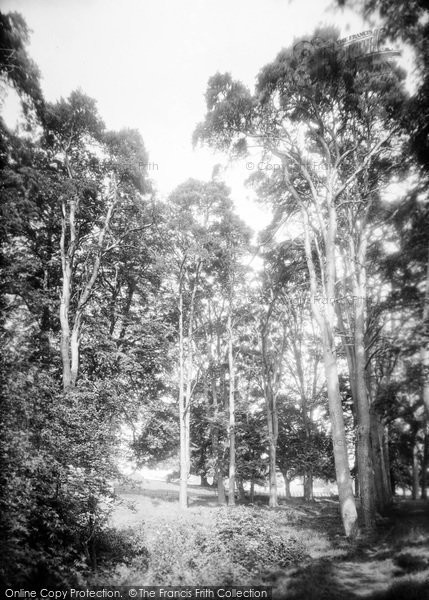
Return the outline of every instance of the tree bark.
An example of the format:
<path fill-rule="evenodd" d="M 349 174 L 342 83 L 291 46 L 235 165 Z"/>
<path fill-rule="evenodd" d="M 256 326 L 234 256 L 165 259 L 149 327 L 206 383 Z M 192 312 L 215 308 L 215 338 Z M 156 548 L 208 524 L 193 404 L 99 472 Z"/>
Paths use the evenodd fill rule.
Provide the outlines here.
<path fill-rule="evenodd" d="M 412 461 L 412 497 L 415 501 L 418 497 L 419 491 L 419 457 L 418 438 L 417 431 L 416 433 L 413 444 Z"/>
<path fill-rule="evenodd" d="M 99 273 L 102 257 L 105 239 L 118 198 L 116 181 L 112 180 L 107 210 L 98 236 L 96 253 L 89 277 L 78 299 L 70 334 L 70 306 L 74 272 L 73 273 L 74 259 L 79 242 L 76 221 L 79 214 L 80 203 L 79 198 L 72 198 L 67 207 L 67 201 L 63 198 L 62 205 L 62 227 L 60 241 L 60 249 L 62 269 L 62 290 L 60 304 L 60 315 L 61 337 L 60 347 L 63 367 L 63 386 L 65 390 L 76 386 L 79 368 L 80 344 L 81 329 L 85 306 L 90 298 Z"/>
<path fill-rule="evenodd" d="M 268 385 L 265 391 L 267 418 L 268 429 L 269 447 L 269 507 L 278 507 L 278 501 L 277 478 L 276 469 L 277 463 L 276 458 L 276 454 L 278 434 L 278 423 L 277 412 L 275 404 L 275 399 L 269 385 Z"/>
<path fill-rule="evenodd" d="M 224 474 L 222 468 L 223 467 L 219 467 L 218 474 L 217 488 L 218 504 L 221 505 L 225 505 L 226 503 L 226 498 L 224 482 Z"/>
<path fill-rule="evenodd" d="M 277 356 L 271 356 L 268 347 L 270 330 L 269 326 L 275 300 L 273 299 L 270 304 L 269 309 L 261 329 L 262 378 L 262 383 L 264 394 L 268 432 L 269 450 L 269 507 L 278 507 L 277 470 L 277 460 L 276 455 L 277 451 L 278 431 L 277 397 L 281 379 L 282 369 L 282 363 L 286 334 L 286 327 L 284 324 L 281 347 L 273 349 Z"/>
<path fill-rule="evenodd" d="M 364 327 L 365 318 L 364 313 L 364 286 L 360 280 L 356 288 L 357 293 L 354 301 L 355 323 L 355 341 L 354 345 L 356 368 L 356 400 L 358 420 L 358 425 L 356 433 L 358 456 L 358 472 L 361 504 L 365 528 L 369 532 L 374 530 L 375 526 L 374 474 L 371 454 L 370 423 L 369 404 L 365 378 L 365 370 L 366 362 L 365 358 Z"/>
<path fill-rule="evenodd" d="M 389 501 L 390 504 L 393 498 L 394 492 L 392 480 L 392 476 L 390 467 L 389 446 L 389 436 L 388 427 L 387 425 L 383 427 L 382 442 L 383 453 L 384 461 L 383 461 L 385 473 L 384 474 Z"/>
<path fill-rule="evenodd" d="M 193 367 L 193 344 L 195 300 L 198 283 L 201 264 L 201 260 L 197 263 L 194 280 L 192 284 L 186 338 L 186 357 L 185 354 L 185 340 L 183 310 L 183 286 L 186 268 L 186 256 L 180 268 L 179 283 L 179 400 L 180 435 L 180 478 L 179 501 L 180 507 L 184 509 L 188 506 L 187 484 L 190 471 L 190 421 Z"/>
<path fill-rule="evenodd" d="M 180 475 L 179 498 L 179 504 L 182 509 L 187 508 L 188 504 L 187 491 L 187 483 L 188 479 L 187 466 L 188 462 L 186 453 L 187 449 L 187 438 L 186 429 L 187 425 L 186 414 L 185 381 L 184 368 L 184 338 L 183 315 L 183 293 L 181 288 L 179 291 L 179 418 L 180 440 Z"/>
<path fill-rule="evenodd" d="M 255 488 L 255 480 L 254 475 L 252 475 L 250 483 L 250 503 L 253 504 L 254 504 Z"/>
<path fill-rule="evenodd" d="M 338 488 L 341 516 L 346 537 L 355 537 L 358 527 L 357 514 L 348 459 L 343 412 L 340 391 L 334 337 L 334 317 L 332 307 L 328 300 L 335 298 L 335 253 L 336 219 L 335 209 L 331 201 L 329 208 L 328 230 L 326 234 L 325 242 L 326 272 L 322 273 L 322 289 L 327 296 L 324 300 L 327 307 L 323 313 L 316 304 L 316 299 L 318 295 L 317 276 L 314 263 L 310 233 L 311 229 L 307 212 L 304 207 L 301 212 L 303 218 L 305 251 L 310 280 L 311 298 L 312 311 L 321 331 L 325 374 L 326 378 L 330 418 L 332 430 L 332 436 L 336 478 Z"/>
<path fill-rule="evenodd" d="M 422 464 L 421 487 L 421 499 L 427 499 L 427 473 L 429 465 L 429 434 L 428 430 L 429 428 L 429 424 L 427 419 L 424 424 L 424 447 Z"/>
<path fill-rule="evenodd" d="M 282 473 L 285 485 L 285 495 L 286 499 L 291 499 L 291 491 L 290 487 L 291 479 L 288 477 L 287 470 L 282 470 Z"/>
<path fill-rule="evenodd" d="M 427 338 L 429 334 L 429 257 L 428 257 L 425 294 L 424 301 L 422 325 L 423 325 L 423 330 L 426 335 L 426 339 L 421 349 L 422 377 L 422 393 L 424 405 L 426 413 L 426 418 L 429 422 L 429 342 Z"/>
<path fill-rule="evenodd" d="M 218 417 L 219 413 L 217 391 L 215 378 L 213 376 L 212 381 L 212 395 L 215 419 L 215 423 L 213 427 L 212 438 L 214 461 L 214 479 L 217 485 L 218 504 L 222 505 L 226 503 L 224 483 L 223 481 L 222 460 L 219 438 Z"/>
<path fill-rule="evenodd" d="M 71 294 L 73 279 L 73 264 L 76 247 L 76 234 L 75 217 L 77 200 L 73 198 L 70 202 L 70 208 L 67 215 L 67 202 L 64 198 L 62 201 L 62 225 L 60 243 L 60 248 L 62 268 L 62 289 L 60 303 L 60 315 L 61 337 L 60 346 L 63 369 L 63 389 L 66 390 L 71 387 L 70 337 L 70 308 Z M 69 243 L 66 242 L 67 232 L 69 230 Z"/>
<path fill-rule="evenodd" d="M 240 502 L 244 503 L 246 499 L 246 497 L 243 480 L 241 478 L 237 478 L 237 487 L 238 489 Z"/>
<path fill-rule="evenodd" d="M 310 502 L 314 500 L 313 489 L 313 475 L 311 469 L 309 469 L 309 470 L 304 476 L 304 482 L 303 486 L 304 490 L 304 500 Z"/>
<path fill-rule="evenodd" d="M 232 300 L 230 298 L 230 305 L 228 313 L 227 330 L 228 328 L 228 354 L 229 376 L 229 481 L 228 504 L 232 506 L 235 505 L 235 486 L 236 468 L 235 445 L 235 375 L 234 368 L 233 345 L 232 318 L 232 308 L 231 304 Z"/>
<path fill-rule="evenodd" d="M 324 358 L 325 370 L 327 381 L 329 409 L 332 428 L 332 436 L 336 475 L 336 479 L 338 488 L 340 505 L 340 510 L 346 537 L 354 537 L 357 532 L 357 513 L 355 500 L 353 494 L 352 482 L 350 474 L 341 399 L 338 380 L 338 374 L 336 360 L 327 338 L 327 334 L 325 331 L 324 338 Z"/>

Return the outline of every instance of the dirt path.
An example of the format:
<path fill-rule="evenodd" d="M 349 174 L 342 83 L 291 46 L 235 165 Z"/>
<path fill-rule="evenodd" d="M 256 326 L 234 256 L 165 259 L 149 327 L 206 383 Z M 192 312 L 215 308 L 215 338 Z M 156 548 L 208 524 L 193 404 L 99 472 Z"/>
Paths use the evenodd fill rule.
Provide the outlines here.
<path fill-rule="evenodd" d="M 316 528 L 325 527 L 332 543 L 331 549 L 322 557 L 313 557 L 308 563 L 288 572 L 285 577 L 280 577 L 275 585 L 275 593 L 277 597 L 292 600 L 356 600 L 364 598 L 368 600 L 429 600 L 429 502 L 412 501 L 395 504 L 386 520 L 380 525 L 377 539 L 370 544 L 360 540 L 354 545 L 348 545 L 338 534 L 337 522 L 331 522 L 326 518 L 316 519 L 312 526 Z"/>

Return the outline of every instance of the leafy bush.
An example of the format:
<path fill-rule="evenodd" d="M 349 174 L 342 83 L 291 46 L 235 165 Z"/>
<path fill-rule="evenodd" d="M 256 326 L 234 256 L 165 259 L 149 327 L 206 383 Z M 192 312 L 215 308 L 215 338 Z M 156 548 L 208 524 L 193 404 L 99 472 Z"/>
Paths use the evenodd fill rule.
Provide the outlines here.
<path fill-rule="evenodd" d="M 128 566 L 132 564 L 134 561 L 138 561 L 141 569 L 145 570 L 148 566 L 149 554 L 143 542 L 143 535 L 130 529 L 124 530 L 119 530 L 112 528 L 106 528 L 98 533 L 95 543 L 97 560 L 105 567 L 114 566 L 120 562 Z"/>
<path fill-rule="evenodd" d="M 216 522 L 218 535 L 234 562 L 241 565 L 249 571 L 261 570 L 265 567 L 284 567 L 304 559 L 306 555 L 304 546 L 297 538 L 289 534 L 287 538 L 279 532 L 278 523 L 271 518 L 269 512 L 255 509 L 250 510 L 240 506 L 233 510 L 223 508 L 218 512 Z"/>
<path fill-rule="evenodd" d="M 305 546 L 288 531 L 283 534 L 278 529 L 278 515 L 272 515 L 266 510 L 261 510 L 244 507 L 236 507 L 235 509 L 221 508 L 205 513 L 202 519 L 196 520 L 195 515 L 180 515 L 174 522 L 164 521 L 158 526 L 154 539 L 149 541 L 150 557 L 146 585 L 196 585 L 204 581 L 205 585 L 243 584 L 254 582 L 264 570 L 282 567 L 299 562 L 306 557 Z"/>

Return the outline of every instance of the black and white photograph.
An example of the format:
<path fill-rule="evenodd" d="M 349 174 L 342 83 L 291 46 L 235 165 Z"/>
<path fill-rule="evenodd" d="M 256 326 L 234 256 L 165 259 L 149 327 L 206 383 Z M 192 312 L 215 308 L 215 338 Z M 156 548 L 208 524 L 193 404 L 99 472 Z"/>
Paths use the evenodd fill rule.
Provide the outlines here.
<path fill-rule="evenodd" d="M 0 535 L 0 590 L 4 599 L 60 600 L 111 599 L 429 600 L 429 4 L 423 0 L 0 0 L 0 138 L 1 264 Z"/>

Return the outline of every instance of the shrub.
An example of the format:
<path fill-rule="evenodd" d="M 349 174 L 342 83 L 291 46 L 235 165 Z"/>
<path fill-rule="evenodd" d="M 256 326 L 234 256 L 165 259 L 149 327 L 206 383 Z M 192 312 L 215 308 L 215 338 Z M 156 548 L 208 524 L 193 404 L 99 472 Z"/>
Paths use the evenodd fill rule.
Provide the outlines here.
<path fill-rule="evenodd" d="M 217 516 L 217 528 L 220 539 L 235 562 L 243 566 L 249 571 L 262 569 L 266 567 L 284 567 L 301 560 L 306 557 L 305 548 L 292 534 L 285 537 L 279 533 L 278 525 L 267 517 L 267 511 L 251 510 L 238 507 L 234 510 L 222 509 Z"/>
<path fill-rule="evenodd" d="M 299 562 L 307 556 L 304 545 L 292 534 L 288 531 L 281 533 L 278 526 L 278 515 L 272 515 L 266 510 L 238 507 L 234 509 L 219 508 L 211 512 L 204 513 L 202 519 L 196 520 L 195 514 L 181 515 L 173 522 L 165 520 L 159 524 L 153 539 L 149 541 L 150 555 L 146 585 L 199 585 L 203 580 L 205 585 L 246 584 L 256 580 L 266 569 L 283 567 Z"/>
<path fill-rule="evenodd" d="M 96 555 L 98 563 L 107 568 L 122 563 L 129 567 L 133 562 L 138 561 L 142 570 L 148 569 L 149 553 L 144 544 L 142 532 L 136 532 L 130 529 L 122 530 L 118 530 L 114 528 L 106 528 L 98 533 L 95 542 Z"/>

